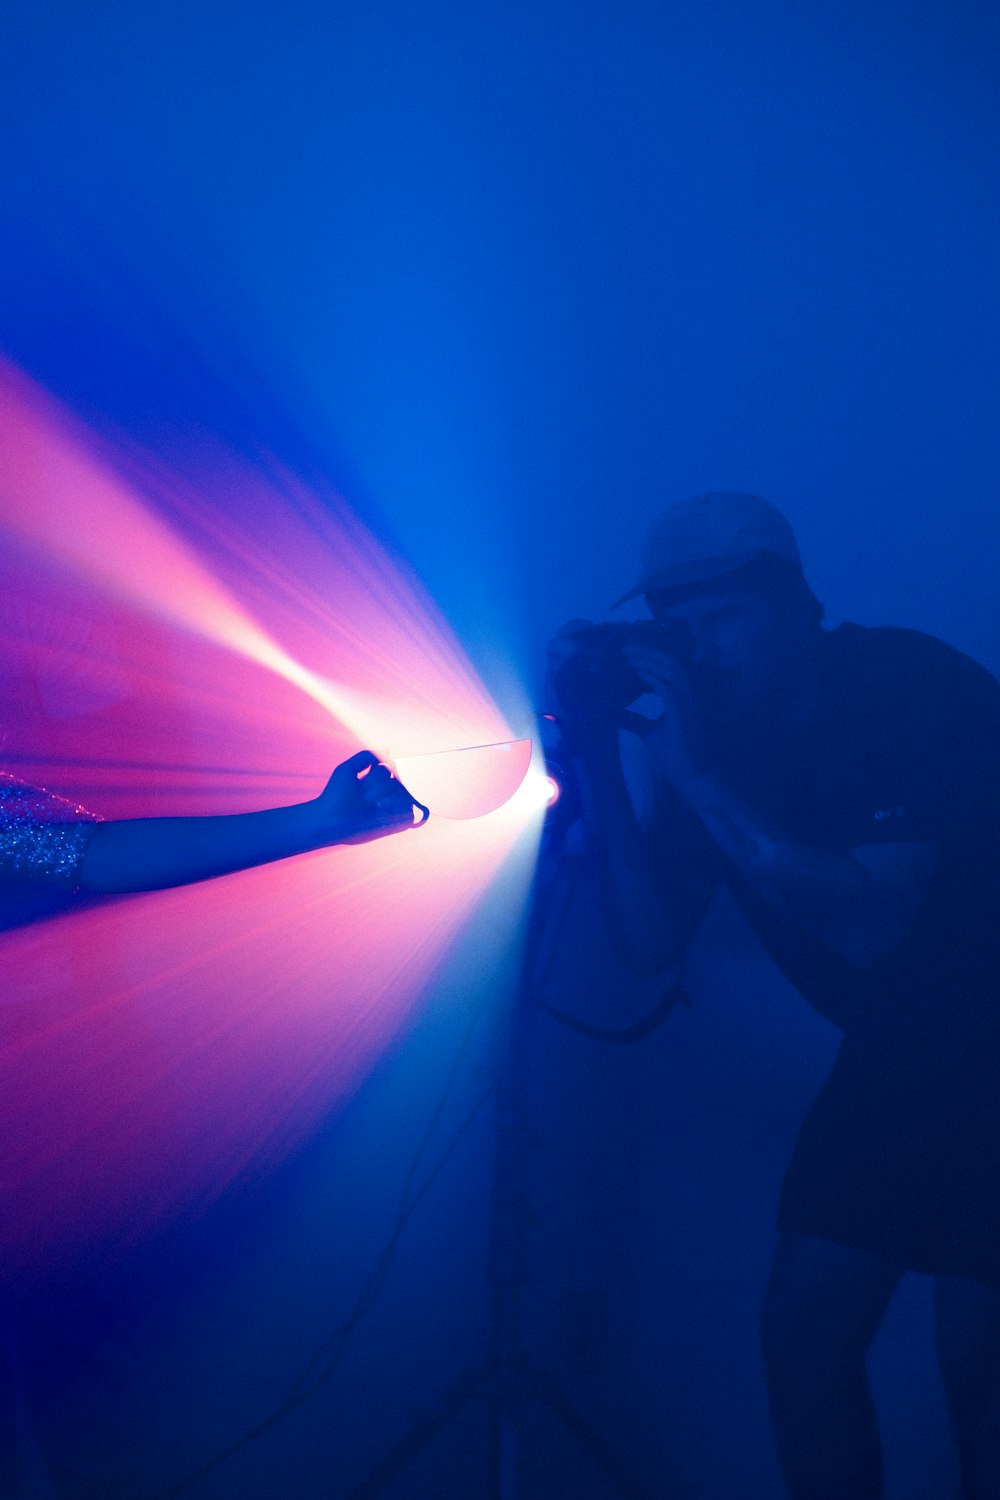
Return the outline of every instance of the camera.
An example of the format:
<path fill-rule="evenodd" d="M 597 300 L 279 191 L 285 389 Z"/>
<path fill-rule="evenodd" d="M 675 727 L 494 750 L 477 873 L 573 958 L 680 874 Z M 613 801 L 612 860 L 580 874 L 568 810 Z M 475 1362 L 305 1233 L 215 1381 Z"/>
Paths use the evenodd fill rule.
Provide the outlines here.
<path fill-rule="evenodd" d="M 584 627 L 568 636 L 583 648 L 558 667 L 554 677 L 554 687 L 560 703 L 567 712 L 619 711 L 650 690 L 648 684 L 625 658 L 624 647 L 631 643 L 643 643 L 675 656 L 683 654 L 677 630 L 657 621 L 645 620 L 629 622 L 608 622 Z"/>

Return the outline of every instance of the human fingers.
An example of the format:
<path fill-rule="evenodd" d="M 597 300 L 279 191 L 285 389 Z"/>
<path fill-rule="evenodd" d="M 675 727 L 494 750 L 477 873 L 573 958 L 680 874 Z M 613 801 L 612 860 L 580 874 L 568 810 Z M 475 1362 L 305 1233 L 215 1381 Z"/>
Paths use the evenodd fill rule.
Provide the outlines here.
<path fill-rule="evenodd" d="M 371 750 L 359 750 L 341 762 L 334 774 L 340 771 L 346 779 L 349 775 L 361 776 L 361 772 L 368 771 L 379 763 L 378 756 Z"/>
<path fill-rule="evenodd" d="M 381 824 L 386 822 L 397 825 L 414 824 L 428 820 L 429 810 L 419 803 L 388 767 L 381 765 L 375 766 L 359 783 L 366 816 L 374 816 Z M 416 809 L 423 815 L 417 820 L 414 816 Z"/>
<path fill-rule="evenodd" d="M 674 657 L 660 649 L 639 643 L 627 643 L 623 648 L 623 654 L 626 660 L 644 679 L 668 686 L 677 691 L 685 691 L 687 684 L 687 675 L 681 663 Z"/>
<path fill-rule="evenodd" d="M 546 691 L 553 701 L 558 701 L 560 697 L 558 686 L 561 673 L 569 664 L 585 655 L 585 648 L 580 636 L 593 629 L 592 622 L 583 620 L 574 620 L 561 627 L 554 638 L 546 644 Z"/>
<path fill-rule="evenodd" d="M 547 644 L 546 651 L 550 662 L 564 660 L 580 651 L 582 647 L 580 636 L 593 629 L 593 624 L 590 620 L 577 619 L 568 622 L 559 628 L 554 636 Z"/>
<path fill-rule="evenodd" d="M 590 619 L 576 618 L 567 622 L 556 631 L 556 639 L 574 637 L 585 631 L 593 629 L 593 623 Z"/>
<path fill-rule="evenodd" d="M 359 776 L 357 783 L 357 795 L 360 806 L 367 810 L 402 805 L 404 801 L 409 801 L 405 792 L 384 764 L 379 763 L 372 766 L 367 773 Z"/>

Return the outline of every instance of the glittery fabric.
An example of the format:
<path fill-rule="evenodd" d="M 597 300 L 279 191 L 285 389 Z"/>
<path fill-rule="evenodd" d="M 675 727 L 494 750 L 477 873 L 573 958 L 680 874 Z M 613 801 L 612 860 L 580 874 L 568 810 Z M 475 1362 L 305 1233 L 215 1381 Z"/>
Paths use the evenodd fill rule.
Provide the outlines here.
<path fill-rule="evenodd" d="M 67 889 L 75 889 L 80 865 L 98 819 L 84 808 L 45 790 L 19 781 L 6 773 L 0 771 L 0 881 L 39 884 Z"/>

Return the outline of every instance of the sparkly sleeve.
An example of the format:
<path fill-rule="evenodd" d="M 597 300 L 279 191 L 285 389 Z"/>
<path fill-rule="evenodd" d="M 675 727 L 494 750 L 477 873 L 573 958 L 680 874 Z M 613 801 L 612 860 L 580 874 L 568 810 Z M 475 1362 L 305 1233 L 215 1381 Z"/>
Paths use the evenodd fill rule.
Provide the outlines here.
<path fill-rule="evenodd" d="M 43 885 L 71 890 L 76 888 L 79 869 L 98 819 L 84 808 L 41 788 L 30 786 L 0 771 L 0 880 L 9 883 Z"/>

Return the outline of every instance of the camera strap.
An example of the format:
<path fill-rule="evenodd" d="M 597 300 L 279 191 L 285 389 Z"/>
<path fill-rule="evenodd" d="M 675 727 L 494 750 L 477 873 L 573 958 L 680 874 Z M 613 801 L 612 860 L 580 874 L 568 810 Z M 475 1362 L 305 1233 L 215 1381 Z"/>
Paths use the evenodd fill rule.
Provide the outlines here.
<path fill-rule="evenodd" d="M 619 1028 L 608 1028 L 592 1024 L 544 1001 L 539 1002 L 540 1009 L 559 1023 L 594 1040 L 610 1044 L 629 1044 L 643 1040 L 654 1033 L 678 1004 L 690 1009 L 691 1001 L 684 985 L 685 961 L 682 957 L 675 977 L 663 992 L 656 1005 L 630 1025 Z"/>

